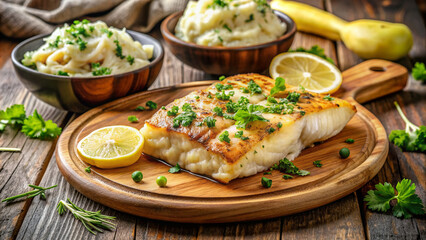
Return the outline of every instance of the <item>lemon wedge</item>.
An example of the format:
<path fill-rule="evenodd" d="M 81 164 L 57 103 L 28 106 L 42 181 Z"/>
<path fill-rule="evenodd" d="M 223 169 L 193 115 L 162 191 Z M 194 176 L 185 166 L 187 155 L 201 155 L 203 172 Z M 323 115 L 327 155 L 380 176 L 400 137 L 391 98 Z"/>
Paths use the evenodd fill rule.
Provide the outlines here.
<path fill-rule="evenodd" d="M 303 86 L 306 90 L 318 93 L 329 94 L 336 92 L 342 84 L 342 77 L 341 73 L 337 67 L 324 59 L 313 54 L 301 52 L 286 52 L 275 56 L 270 65 L 270 74 L 272 78 L 283 77 L 287 84 L 295 86 Z"/>
<path fill-rule="evenodd" d="M 136 162 L 141 155 L 144 143 L 144 138 L 138 130 L 132 127 L 117 125 L 119 126 L 110 126 L 98 129 L 89 134 L 80 141 L 77 146 L 77 151 L 81 159 L 87 163 L 100 168 L 114 168 L 128 166 Z"/>

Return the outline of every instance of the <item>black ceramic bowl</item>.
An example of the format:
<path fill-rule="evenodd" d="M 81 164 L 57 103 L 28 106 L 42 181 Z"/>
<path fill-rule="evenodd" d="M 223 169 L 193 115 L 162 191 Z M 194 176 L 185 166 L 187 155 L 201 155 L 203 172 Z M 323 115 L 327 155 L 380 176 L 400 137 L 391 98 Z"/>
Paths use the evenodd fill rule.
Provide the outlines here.
<path fill-rule="evenodd" d="M 293 20 L 287 15 L 281 12 L 274 10 L 274 12 L 282 22 L 286 23 L 287 27 L 286 31 L 282 36 L 275 40 L 257 45 L 236 47 L 226 47 L 220 46 L 216 47 L 204 46 L 184 41 L 175 36 L 175 28 L 179 19 L 183 15 L 183 11 L 172 14 L 164 20 L 161 26 L 161 32 L 172 53 L 180 60 L 191 67 L 198 69 L 211 74 L 224 75 L 230 75 L 242 73 L 250 73 L 255 72 L 260 73 L 267 69 L 274 56 L 289 49 L 293 41 L 296 30 L 296 26 Z"/>
<path fill-rule="evenodd" d="M 41 100 L 55 107 L 74 112 L 83 112 L 91 108 L 121 97 L 134 93 L 148 89 L 155 81 L 159 73 L 163 63 L 164 51 L 162 46 L 159 41 L 149 35 L 127 30 L 133 39 L 143 44 L 149 44 L 154 46 L 153 56 L 149 65 L 143 67 L 129 72 L 113 75 L 86 77 L 73 77 L 54 75 L 42 73 L 27 67 L 20 62 L 27 51 L 34 51 L 44 44 L 43 38 L 49 35 L 39 35 L 26 40 L 17 45 L 13 50 L 11 56 L 15 70 L 20 80 L 26 88 Z"/>

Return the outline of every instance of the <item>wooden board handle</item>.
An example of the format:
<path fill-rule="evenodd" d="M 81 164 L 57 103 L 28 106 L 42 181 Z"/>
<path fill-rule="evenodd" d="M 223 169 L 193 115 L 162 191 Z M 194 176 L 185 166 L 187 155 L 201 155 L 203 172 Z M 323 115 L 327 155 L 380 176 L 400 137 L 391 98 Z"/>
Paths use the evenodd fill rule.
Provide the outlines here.
<path fill-rule="evenodd" d="M 403 89 L 407 82 L 408 76 L 408 72 L 406 68 L 399 64 L 384 60 L 376 59 L 372 59 L 363 62 L 353 67 L 348 69 L 342 73 L 343 81 L 341 88 L 333 95 L 343 98 L 353 98 L 359 103 L 364 103 L 386 95 Z"/>

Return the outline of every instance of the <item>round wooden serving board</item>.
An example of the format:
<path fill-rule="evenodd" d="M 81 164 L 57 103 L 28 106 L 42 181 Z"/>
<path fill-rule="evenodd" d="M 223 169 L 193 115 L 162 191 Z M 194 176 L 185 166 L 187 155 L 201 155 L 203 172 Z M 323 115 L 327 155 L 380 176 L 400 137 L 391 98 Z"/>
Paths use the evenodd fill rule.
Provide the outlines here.
<path fill-rule="evenodd" d="M 120 99 L 93 109 L 80 116 L 67 127 L 60 137 L 56 156 L 59 169 L 70 184 L 87 197 L 117 210 L 149 218 L 181 222 L 208 223 L 242 221 L 270 218 L 309 210 L 339 199 L 361 187 L 376 174 L 382 166 L 388 153 L 388 142 L 385 130 L 377 118 L 358 103 L 365 102 L 401 89 L 405 86 L 407 78 L 407 70 L 398 64 L 381 60 L 369 60 L 343 72 L 344 81 L 340 90 L 334 95 L 347 99 L 356 105 L 358 112 L 342 131 L 334 137 L 314 147 L 305 149 L 294 161 L 296 166 L 311 172 L 310 176 L 284 180 L 281 173 L 274 171 L 267 177 L 273 180 L 272 188 L 267 189 L 262 187 L 260 182 L 263 172 L 250 177 L 234 180 L 226 185 L 186 172 L 174 174 L 168 173 L 169 166 L 143 155 L 137 163 L 127 167 L 107 170 L 92 167 L 92 172 L 88 173 L 84 170 L 88 165 L 79 159 L 76 150 L 77 142 L 94 130 L 103 127 L 113 125 L 128 125 L 139 129 L 155 111 L 138 112 L 133 110 L 139 105 L 144 105 L 149 100 L 157 102 L 160 107 L 193 91 L 205 88 L 214 81 L 202 81 L 144 92 Z M 167 187 L 161 188 L 156 185 L 155 180 L 158 175 L 165 175 L 168 180 Z M 134 183 L 130 174 L 137 170 L 143 171 L 143 182 Z M 351 154 L 348 159 L 340 159 L 338 152 L 342 147 L 350 148 Z M 126 119 L 130 115 L 135 115 L 140 119 L 139 123 L 131 123 Z M 322 167 L 317 169 L 312 163 L 321 159 Z M 355 144 L 349 144 L 344 142 L 348 138 L 354 138 Z"/>

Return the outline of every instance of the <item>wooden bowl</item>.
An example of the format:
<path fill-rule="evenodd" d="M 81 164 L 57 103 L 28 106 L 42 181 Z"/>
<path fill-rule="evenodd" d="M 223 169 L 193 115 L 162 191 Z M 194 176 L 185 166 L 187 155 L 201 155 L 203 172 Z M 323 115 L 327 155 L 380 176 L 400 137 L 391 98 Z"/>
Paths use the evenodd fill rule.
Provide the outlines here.
<path fill-rule="evenodd" d="M 281 37 L 273 41 L 257 45 L 240 47 L 215 47 L 198 45 L 194 43 L 186 42 L 180 39 L 175 36 L 175 27 L 179 19 L 183 15 L 183 11 L 172 14 L 163 21 L 161 25 L 161 33 L 172 53 L 181 61 L 190 66 L 211 74 L 224 75 L 229 75 L 254 72 L 258 73 L 262 72 L 268 68 L 270 63 L 274 56 L 289 49 L 293 41 L 296 30 L 296 26 L 293 20 L 287 15 L 281 12 L 274 10 L 274 12 L 279 18 L 283 22 L 287 24 L 287 30 Z"/>
<path fill-rule="evenodd" d="M 91 108 L 127 95 L 148 89 L 155 81 L 161 69 L 164 55 L 164 50 L 159 41 L 149 35 L 127 30 L 131 37 L 143 44 L 150 44 L 154 46 L 153 56 L 148 65 L 138 69 L 129 72 L 111 75 L 87 77 L 73 77 L 54 75 L 42 73 L 27 67 L 21 63 L 25 52 L 37 49 L 44 44 L 43 39 L 49 35 L 39 35 L 26 40 L 17 45 L 13 50 L 11 56 L 15 71 L 23 85 L 39 99 L 55 107 L 74 112 L 83 112 Z"/>

